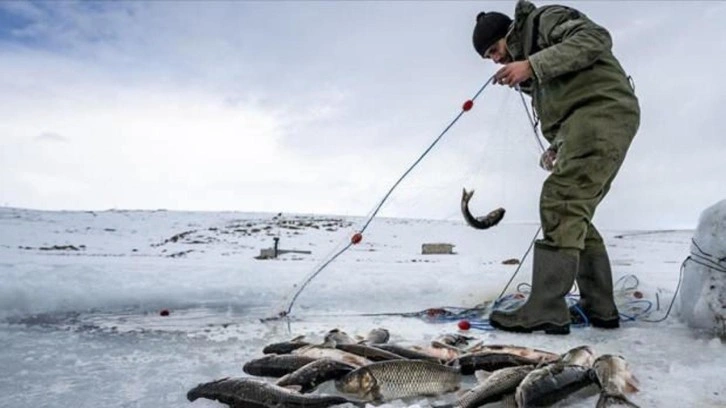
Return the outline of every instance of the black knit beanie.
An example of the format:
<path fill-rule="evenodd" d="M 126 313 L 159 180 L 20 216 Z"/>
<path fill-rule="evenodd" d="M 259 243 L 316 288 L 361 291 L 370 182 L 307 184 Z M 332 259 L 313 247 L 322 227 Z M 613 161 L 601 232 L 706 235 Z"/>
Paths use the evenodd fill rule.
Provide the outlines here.
<path fill-rule="evenodd" d="M 497 12 L 490 12 L 488 13 L 482 12 L 477 15 L 475 28 L 473 34 L 473 45 L 478 54 L 483 57 L 488 48 L 500 39 L 505 37 L 512 22 L 511 18 L 504 14 Z"/>

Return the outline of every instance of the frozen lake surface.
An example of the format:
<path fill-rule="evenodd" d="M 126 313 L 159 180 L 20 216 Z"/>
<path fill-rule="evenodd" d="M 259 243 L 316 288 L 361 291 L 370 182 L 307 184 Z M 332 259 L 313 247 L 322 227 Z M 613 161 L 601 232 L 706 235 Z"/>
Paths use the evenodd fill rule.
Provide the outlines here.
<path fill-rule="evenodd" d="M 508 258 L 522 258 L 538 226 L 505 223 L 486 231 L 476 231 L 457 221 L 374 219 L 361 242 L 339 257 L 314 279 L 296 300 L 290 321 L 259 322 L 284 308 L 292 289 L 351 238 L 362 218 L 327 216 L 149 211 L 53 212 L 0 208 L 0 396 L 0 407 L 224 407 L 210 400 L 186 401 L 186 392 L 196 384 L 228 376 L 244 376 L 242 364 L 261 355 L 264 345 L 302 335 L 314 341 L 335 327 L 360 336 L 377 327 L 389 328 L 394 342 L 424 345 L 441 334 L 458 331 L 455 321 L 433 323 L 417 318 L 394 316 L 362 316 L 366 314 L 417 311 L 440 306 L 470 307 L 497 297 L 517 267 L 501 263 Z M 524 335 L 481 330 L 467 332 L 485 343 L 513 344 L 560 352 L 587 343 L 599 354 L 616 353 L 626 357 L 642 387 L 631 399 L 644 407 L 726 407 L 726 350 L 721 340 L 687 329 L 674 312 L 664 322 L 652 323 L 639 319 L 614 332 L 580 327 L 567 336 Z M 620 290 L 618 300 L 625 308 L 633 301 L 636 290 L 653 303 L 652 313 L 642 318 L 658 319 L 664 315 L 678 281 L 680 264 L 688 254 L 693 231 L 604 231 L 617 281 L 638 285 Z M 283 254 L 276 260 L 255 260 L 261 249 L 271 247 L 274 237 L 280 237 L 280 248 L 311 252 Z M 441 242 L 454 244 L 454 255 L 421 255 L 421 243 Z M 559 406 L 593 407 L 598 397 L 590 394 L 568 399 Z M 529 258 L 509 290 L 531 279 Z M 388 406 L 430 406 L 435 400 L 394 401 Z"/>

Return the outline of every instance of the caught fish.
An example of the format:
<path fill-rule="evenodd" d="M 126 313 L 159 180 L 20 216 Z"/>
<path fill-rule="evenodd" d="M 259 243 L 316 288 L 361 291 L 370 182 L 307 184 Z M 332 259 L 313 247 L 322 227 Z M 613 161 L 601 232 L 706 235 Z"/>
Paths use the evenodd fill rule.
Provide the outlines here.
<path fill-rule="evenodd" d="M 550 363 L 560 360 L 561 356 L 559 354 L 547 351 L 520 346 L 510 345 L 479 345 L 469 349 L 468 353 L 479 353 L 483 352 L 508 354 L 517 355 L 521 357 L 541 361 L 539 362 Z"/>
<path fill-rule="evenodd" d="M 394 344 L 387 343 L 383 344 L 373 344 L 372 346 L 392 353 L 403 357 L 407 359 L 416 360 L 422 360 L 427 361 L 434 362 L 438 363 L 440 361 L 438 358 L 417 350 L 410 348 Z"/>
<path fill-rule="evenodd" d="M 390 338 L 390 334 L 388 330 L 383 328 L 377 328 L 371 330 L 363 341 L 362 343 L 371 344 L 380 344 L 387 343 Z"/>
<path fill-rule="evenodd" d="M 462 375 L 472 375 L 477 371 L 482 370 L 491 372 L 510 367 L 530 365 L 539 365 L 541 361 L 533 358 L 529 358 L 514 354 L 510 354 L 498 352 L 480 352 L 462 356 L 450 363 L 452 365 L 458 366 Z"/>
<path fill-rule="evenodd" d="M 270 354 L 260 358 L 249 361 L 243 365 L 243 371 L 249 375 L 267 377 L 280 377 L 289 374 L 310 363 L 316 360 L 317 358 L 305 356 L 289 354 L 279 355 L 274 355 Z"/>
<path fill-rule="evenodd" d="M 324 340 L 327 343 L 333 342 L 336 344 L 355 344 L 358 342 L 346 333 L 337 328 L 331 330 L 325 335 Z"/>
<path fill-rule="evenodd" d="M 372 361 L 368 359 L 336 348 L 336 343 L 329 341 L 319 345 L 311 345 L 303 347 L 293 351 L 291 355 L 303 356 L 315 359 L 328 358 L 358 367 L 364 366 L 372 363 Z"/>
<path fill-rule="evenodd" d="M 336 381 L 336 388 L 343 393 L 354 394 L 363 399 L 381 402 L 410 397 L 425 396 L 438 396 L 459 389 L 461 376 L 457 369 L 430 362 L 411 360 L 394 360 L 375 363 L 355 370 Z"/>
<path fill-rule="evenodd" d="M 360 356 L 372 361 L 382 361 L 404 359 L 404 357 L 382 349 L 362 344 L 336 344 L 335 348 L 340 350 Z"/>
<path fill-rule="evenodd" d="M 258 379 L 246 378 L 224 378 L 213 382 L 200 384 L 192 389 L 187 394 L 188 400 L 192 402 L 200 398 L 215 400 L 227 404 L 231 407 L 266 408 L 294 408 L 298 407 L 313 408 L 325 408 L 335 405 L 348 403 L 359 404 L 344 397 L 329 395 L 303 395 Z"/>
<path fill-rule="evenodd" d="M 474 194 L 474 190 L 468 192 L 464 187 L 461 202 L 461 210 L 467 224 L 476 229 L 487 229 L 498 224 L 503 218 L 505 214 L 505 209 L 501 207 L 490 212 L 485 216 L 481 217 L 474 217 L 468 208 L 470 200 Z"/>
<path fill-rule="evenodd" d="M 288 354 L 295 350 L 299 348 L 310 344 L 310 343 L 303 341 L 304 336 L 299 336 L 289 341 L 270 344 L 263 348 L 263 354 Z"/>
<path fill-rule="evenodd" d="M 601 387 L 601 392 L 597 403 L 596 408 L 604 408 L 616 405 L 623 405 L 635 408 L 639 406 L 630 401 L 624 394 L 638 391 L 638 382 L 629 369 L 627 363 L 623 357 L 611 355 L 602 355 L 595 360 L 593 367 Z"/>
<path fill-rule="evenodd" d="M 577 365 L 569 365 L 556 363 L 545 367 L 537 369 L 529 373 L 517 388 L 515 396 L 518 407 L 532 407 L 549 406 L 588 386 L 593 384 L 597 381 L 594 371 L 590 368 Z"/>
<path fill-rule="evenodd" d="M 330 380 L 336 380 L 357 368 L 351 365 L 327 358 L 323 358 L 312 362 L 281 378 L 275 384 L 282 387 L 293 387 L 297 388 L 299 392 L 304 393 L 312 392 L 321 384 Z"/>
<path fill-rule="evenodd" d="M 513 396 L 517 388 L 526 376 L 535 369 L 535 365 L 527 365 L 501 369 L 494 372 L 478 385 L 468 390 L 457 399 L 455 407 L 460 408 L 475 408 L 483 405 L 501 400 L 509 396 Z"/>

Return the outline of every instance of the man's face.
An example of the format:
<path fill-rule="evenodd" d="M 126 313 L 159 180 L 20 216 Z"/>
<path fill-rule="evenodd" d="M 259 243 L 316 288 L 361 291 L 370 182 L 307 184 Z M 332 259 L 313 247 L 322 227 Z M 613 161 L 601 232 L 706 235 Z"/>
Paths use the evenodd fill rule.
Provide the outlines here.
<path fill-rule="evenodd" d="M 490 59 L 498 64 L 505 64 L 511 62 L 511 59 L 507 50 L 506 43 L 506 39 L 502 38 L 493 44 L 485 51 L 484 58 L 486 59 Z"/>

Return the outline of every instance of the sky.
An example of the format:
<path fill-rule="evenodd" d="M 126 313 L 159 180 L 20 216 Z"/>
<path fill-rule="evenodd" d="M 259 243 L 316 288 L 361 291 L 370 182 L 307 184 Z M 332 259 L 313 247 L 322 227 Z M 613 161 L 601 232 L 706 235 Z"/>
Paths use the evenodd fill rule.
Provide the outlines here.
<path fill-rule="evenodd" d="M 393 185 L 456 116 L 462 107 L 498 68 L 480 59 L 470 43 L 476 14 L 481 11 L 513 12 L 515 1 L 275 2 L 194 1 L 134 2 L 11 2 L 0 2 L 0 206 L 53 210 L 153 209 L 218 211 L 227 210 L 354 215 L 368 215 Z M 726 42 L 726 2 L 668 1 L 564 1 L 559 3 L 577 8 L 612 32 L 615 54 L 634 79 L 642 110 L 641 127 L 609 195 L 598 209 L 594 222 L 602 229 L 695 228 L 701 211 L 726 197 L 726 140 L 722 128 Z M 537 166 L 539 152 L 518 93 L 507 88 L 488 87 L 474 105 L 394 191 L 381 210 L 380 216 L 458 219 L 461 188 L 476 189 L 471 208 L 478 215 L 500 206 L 507 208 L 506 222 L 537 222 L 540 187 L 547 174 Z"/>

